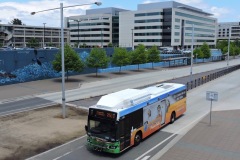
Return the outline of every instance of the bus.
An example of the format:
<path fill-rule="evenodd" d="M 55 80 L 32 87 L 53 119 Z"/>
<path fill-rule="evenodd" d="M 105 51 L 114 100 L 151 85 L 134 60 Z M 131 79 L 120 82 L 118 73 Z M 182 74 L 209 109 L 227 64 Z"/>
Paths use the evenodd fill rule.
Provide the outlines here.
<path fill-rule="evenodd" d="M 87 133 L 87 147 L 94 150 L 116 154 L 120 153 L 132 146 L 138 146 L 142 140 L 158 130 L 169 123 L 173 123 L 175 119 L 182 115 L 186 110 L 186 86 L 182 84 L 172 83 L 163 83 L 141 89 L 127 89 L 105 95 L 100 98 L 96 105 L 89 107 L 88 120 L 85 129 Z"/>

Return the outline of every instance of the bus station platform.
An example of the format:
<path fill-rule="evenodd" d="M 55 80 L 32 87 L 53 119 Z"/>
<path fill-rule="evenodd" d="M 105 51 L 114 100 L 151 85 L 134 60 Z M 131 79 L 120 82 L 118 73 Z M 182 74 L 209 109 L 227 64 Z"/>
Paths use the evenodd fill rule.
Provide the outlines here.
<path fill-rule="evenodd" d="M 240 116 L 240 110 L 229 110 L 227 111 L 216 111 L 212 112 L 212 119 L 214 119 L 214 123 L 212 123 L 210 127 L 209 120 L 209 115 L 206 116 L 200 121 L 189 131 L 172 147 L 164 154 L 163 154 L 159 160 L 239 160 L 240 158 Z"/>

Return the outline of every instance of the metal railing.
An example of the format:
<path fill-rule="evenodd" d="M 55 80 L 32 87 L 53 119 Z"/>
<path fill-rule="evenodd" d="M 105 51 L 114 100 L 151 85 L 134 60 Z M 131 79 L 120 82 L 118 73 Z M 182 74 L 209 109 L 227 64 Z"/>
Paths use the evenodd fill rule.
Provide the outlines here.
<path fill-rule="evenodd" d="M 186 83 L 187 91 L 197 87 L 203 84 L 213 80 L 220 77 L 230 73 L 236 70 L 240 69 L 240 65 L 237 65 L 227 68 L 221 70 L 213 73 L 211 73 L 207 75 L 203 76 L 199 78 L 194 79 L 191 81 L 189 81 Z"/>

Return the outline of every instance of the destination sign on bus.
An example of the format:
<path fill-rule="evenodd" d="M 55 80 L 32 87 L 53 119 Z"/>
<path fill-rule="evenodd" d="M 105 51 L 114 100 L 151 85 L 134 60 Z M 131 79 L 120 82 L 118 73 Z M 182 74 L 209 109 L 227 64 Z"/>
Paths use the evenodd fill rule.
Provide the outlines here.
<path fill-rule="evenodd" d="M 92 116 L 102 118 L 110 119 L 115 120 L 116 118 L 116 113 L 102 110 L 99 110 L 91 109 L 90 114 Z"/>

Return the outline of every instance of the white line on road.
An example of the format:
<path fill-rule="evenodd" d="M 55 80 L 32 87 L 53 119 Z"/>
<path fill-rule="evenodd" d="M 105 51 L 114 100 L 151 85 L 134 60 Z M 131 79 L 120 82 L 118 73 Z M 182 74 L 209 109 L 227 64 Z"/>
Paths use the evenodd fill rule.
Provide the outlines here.
<path fill-rule="evenodd" d="M 150 156 L 146 156 L 142 159 L 140 160 L 148 160 L 146 159 L 150 158 Z"/>
<path fill-rule="evenodd" d="M 41 156 L 52 151 L 62 147 L 66 145 L 71 144 L 71 143 L 83 138 L 87 136 L 88 135 L 83 135 L 85 136 L 80 137 L 68 142 L 56 147 L 51 149 L 39 154 L 34 156 L 27 159 L 25 160 L 33 160 L 40 156 Z M 75 150 L 82 148 L 84 146 L 80 146 Z M 71 150 L 70 152 L 72 152 Z"/>
<path fill-rule="evenodd" d="M 195 123 L 199 121 L 203 118 L 208 114 L 208 112 L 206 113 L 202 116 L 194 121 L 183 128 L 182 128 L 175 133 L 170 136 L 153 147 L 149 150 L 147 151 L 143 154 L 134 160 L 140 160 L 143 156 L 147 155 L 147 154 L 155 149 L 159 146 L 166 142 L 166 141 L 170 139 L 182 131 Z"/>
<path fill-rule="evenodd" d="M 68 152 L 64 154 L 63 155 L 58 157 L 52 160 L 57 160 L 71 153 L 73 151 L 69 151 L 71 152 Z"/>

